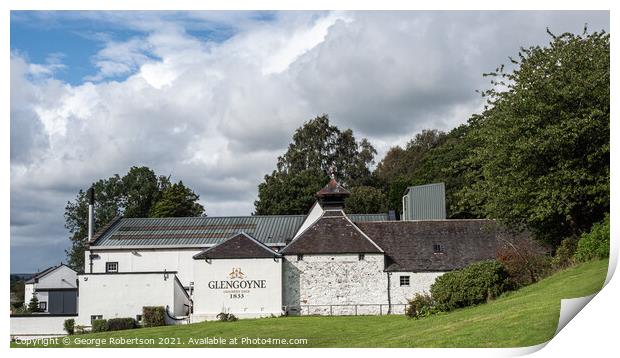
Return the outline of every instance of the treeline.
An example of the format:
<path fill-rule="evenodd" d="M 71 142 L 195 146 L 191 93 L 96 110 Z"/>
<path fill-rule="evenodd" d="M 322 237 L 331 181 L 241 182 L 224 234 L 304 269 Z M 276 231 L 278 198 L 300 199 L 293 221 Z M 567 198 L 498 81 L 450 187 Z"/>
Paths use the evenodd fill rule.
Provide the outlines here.
<path fill-rule="evenodd" d="M 181 181 L 175 183 L 170 181 L 170 177 L 158 175 L 151 169 L 147 167 L 133 167 L 123 176 L 116 174 L 106 179 L 101 179 L 91 185 L 95 192 L 96 201 L 94 207 L 94 232 L 118 216 L 130 217 L 187 217 L 200 216 L 204 214 L 204 207 L 198 202 L 199 196 Z M 86 190 L 81 189 L 74 200 L 67 203 L 65 209 L 65 227 L 69 230 L 71 243 L 71 247 L 66 251 L 69 265 L 79 272 L 83 271 L 84 263 L 84 250 L 88 237 L 88 199 Z"/>
<path fill-rule="evenodd" d="M 384 212 L 389 209 L 400 211 L 402 194 L 407 186 L 439 182 L 446 183 L 447 209 L 449 218 L 493 218 L 502 220 L 513 227 L 528 228 L 538 239 L 556 248 L 564 238 L 575 238 L 586 232 L 609 212 L 610 84 L 609 35 L 604 32 L 589 33 L 585 30 L 581 35 L 567 33 L 557 36 L 548 31 L 552 41 L 546 46 L 521 47 L 517 58 L 510 58 L 510 71 L 503 64 L 492 73 L 482 74 L 490 79 L 490 88 L 479 92 L 487 100 L 483 112 L 474 115 L 464 124 L 446 133 L 435 130 L 425 130 L 418 134 L 404 147 L 393 147 L 372 171 L 376 151 L 366 139 L 357 142 L 350 129 L 343 131 L 329 124 L 327 114 L 310 120 L 297 130 L 286 153 L 278 159 L 278 166 L 259 186 L 258 199 L 255 203 L 256 214 L 305 214 L 314 201 L 314 194 L 328 181 L 328 174 L 334 168 L 338 179 L 353 192 L 347 203 L 350 212 Z"/>

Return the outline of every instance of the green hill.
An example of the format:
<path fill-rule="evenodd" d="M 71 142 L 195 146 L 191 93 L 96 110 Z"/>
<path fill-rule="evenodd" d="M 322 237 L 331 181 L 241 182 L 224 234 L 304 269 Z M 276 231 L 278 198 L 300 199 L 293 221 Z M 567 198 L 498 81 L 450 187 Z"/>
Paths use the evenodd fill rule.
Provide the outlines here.
<path fill-rule="evenodd" d="M 514 347 L 535 345 L 549 340 L 555 332 L 559 317 L 560 299 L 590 295 L 601 288 L 607 272 L 608 260 L 590 262 L 559 272 L 548 278 L 518 291 L 509 293 L 490 303 L 413 321 L 403 316 L 289 317 L 244 320 L 233 322 L 206 322 L 182 326 L 172 326 L 72 336 L 73 346 L 110 346 L 123 347 L 128 345 L 110 342 L 111 338 L 145 339 L 142 345 L 135 341 L 128 346 L 150 346 L 157 347 L 196 346 L 190 343 L 190 339 L 198 340 L 217 337 L 228 340 L 237 337 L 237 344 L 221 344 L 217 346 L 334 347 Z M 273 339 L 307 339 L 307 344 L 283 344 Z M 262 338 L 266 344 L 248 343 L 247 338 Z M 76 339 L 91 340 L 88 344 L 76 344 Z M 203 346 L 216 346 L 213 344 L 203 344 Z M 11 343 L 12 347 L 17 347 L 17 343 Z"/>

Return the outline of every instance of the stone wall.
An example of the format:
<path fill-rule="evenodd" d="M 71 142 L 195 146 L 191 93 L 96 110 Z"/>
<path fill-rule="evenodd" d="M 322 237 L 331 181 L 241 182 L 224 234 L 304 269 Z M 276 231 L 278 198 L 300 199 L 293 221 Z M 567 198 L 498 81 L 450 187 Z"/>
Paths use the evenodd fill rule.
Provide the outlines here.
<path fill-rule="evenodd" d="M 283 302 L 289 314 L 332 314 L 336 315 L 371 314 L 378 314 L 382 311 L 387 313 L 387 275 L 384 271 L 384 254 L 365 254 L 364 259 L 360 260 L 358 254 L 338 254 L 336 255 L 304 255 L 302 260 L 298 261 L 296 255 L 286 255 L 283 265 Z"/>
<path fill-rule="evenodd" d="M 390 282 L 391 298 L 393 304 L 405 304 L 417 293 L 430 292 L 430 287 L 434 282 L 436 278 L 444 274 L 444 272 L 391 272 Z M 409 276 L 410 280 L 409 286 L 400 286 L 400 276 Z"/>

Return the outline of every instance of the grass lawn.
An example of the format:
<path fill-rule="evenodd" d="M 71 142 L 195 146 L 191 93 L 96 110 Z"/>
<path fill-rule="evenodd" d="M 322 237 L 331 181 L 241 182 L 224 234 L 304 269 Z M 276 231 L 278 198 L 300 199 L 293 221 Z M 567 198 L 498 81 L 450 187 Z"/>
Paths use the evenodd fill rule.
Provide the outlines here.
<path fill-rule="evenodd" d="M 189 343 L 190 339 L 200 339 L 217 337 L 227 339 L 226 343 L 218 345 L 205 342 L 202 346 L 246 347 L 252 346 L 269 347 L 514 347 L 535 345 L 549 340 L 555 332 L 559 317 L 560 299 L 590 295 L 600 290 L 606 276 L 608 260 L 589 262 L 558 273 L 538 283 L 507 294 L 490 303 L 416 320 L 400 316 L 281 317 L 227 322 L 206 322 L 181 326 L 172 326 L 71 336 L 72 346 L 96 346 L 98 338 L 101 346 L 110 347 L 145 346 L 154 347 L 201 346 Z M 274 341 L 270 344 L 258 344 L 241 340 L 244 338 L 307 339 L 307 344 L 284 345 Z M 150 344 L 110 344 L 110 338 L 155 339 Z M 89 344 L 76 344 L 75 339 L 90 340 Z M 237 337 L 237 345 L 227 340 Z M 160 337 L 171 340 L 159 342 Z M 67 347 L 60 343 L 52 346 Z M 19 347 L 13 341 L 11 347 Z"/>

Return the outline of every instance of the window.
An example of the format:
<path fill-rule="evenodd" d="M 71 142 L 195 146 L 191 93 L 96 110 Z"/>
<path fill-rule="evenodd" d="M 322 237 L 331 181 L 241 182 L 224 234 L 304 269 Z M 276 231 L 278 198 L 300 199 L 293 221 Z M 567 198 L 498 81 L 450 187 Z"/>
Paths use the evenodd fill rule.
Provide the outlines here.
<path fill-rule="evenodd" d="M 410 286 L 410 276 L 400 276 L 400 286 Z"/>
<path fill-rule="evenodd" d="M 136 320 L 139 324 L 142 320 L 142 315 L 140 314 L 138 315 L 136 315 Z"/>
<path fill-rule="evenodd" d="M 90 319 L 91 325 L 92 325 L 95 320 L 99 320 L 103 319 L 103 315 L 91 315 L 91 321 Z"/>
<path fill-rule="evenodd" d="M 114 272 L 118 272 L 118 262 L 106 262 L 106 272 L 112 273 Z"/>
<path fill-rule="evenodd" d="M 303 261 L 303 254 L 298 254 L 297 257 L 297 261 Z"/>
<path fill-rule="evenodd" d="M 361 261 L 365 259 L 365 254 L 361 253 L 363 254 L 359 254 L 358 258 L 360 262 Z"/>
<path fill-rule="evenodd" d="M 42 311 L 46 311 L 47 309 L 47 302 L 39 302 L 39 309 Z"/>
<path fill-rule="evenodd" d="M 443 246 L 440 244 L 433 244 L 433 249 L 434 253 L 443 253 L 444 249 L 443 251 Z"/>

